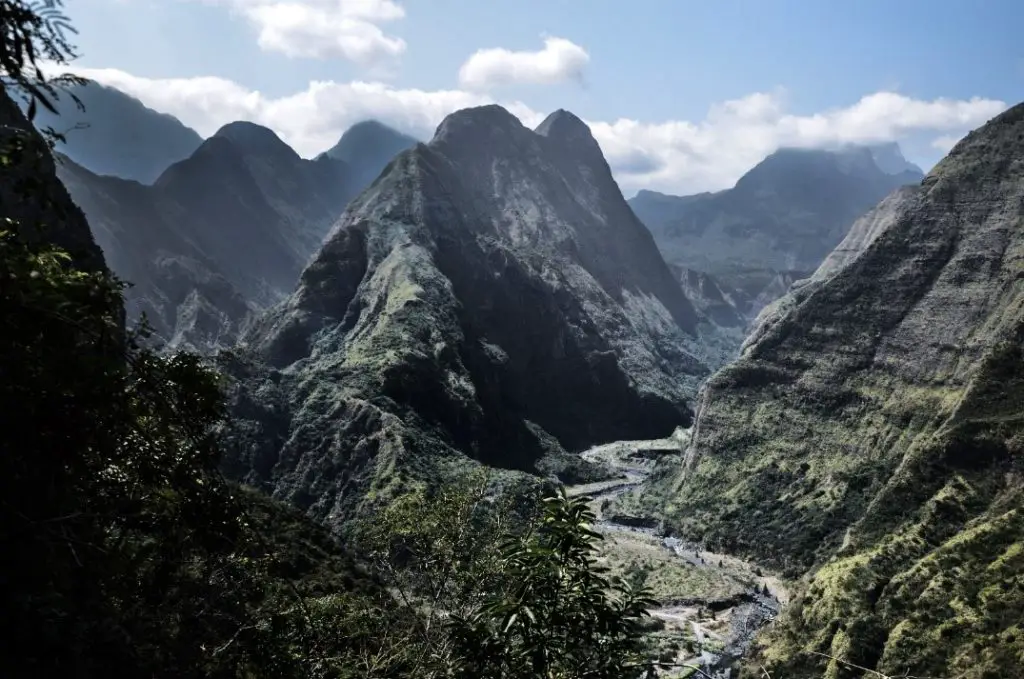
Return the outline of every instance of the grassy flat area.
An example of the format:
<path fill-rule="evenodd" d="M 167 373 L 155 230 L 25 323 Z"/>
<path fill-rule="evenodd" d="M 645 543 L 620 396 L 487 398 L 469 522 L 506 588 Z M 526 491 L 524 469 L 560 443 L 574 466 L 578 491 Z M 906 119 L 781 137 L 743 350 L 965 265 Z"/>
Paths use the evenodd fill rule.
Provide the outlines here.
<path fill-rule="evenodd" d="M 663 602 L 694 598 L 710 599 L 723 598 L 742 593 L 746 588 L 726 570 L 715 568 L 704 568 L 690 564 L 662 545 L 660 538 L 644 534 L 621 530 L 602 530 L 605 539 L 601 547 L 599 560 L 610 569 L 610 575 L 624 577 L 646 571 L 646 583 L 657 600 Z"/>

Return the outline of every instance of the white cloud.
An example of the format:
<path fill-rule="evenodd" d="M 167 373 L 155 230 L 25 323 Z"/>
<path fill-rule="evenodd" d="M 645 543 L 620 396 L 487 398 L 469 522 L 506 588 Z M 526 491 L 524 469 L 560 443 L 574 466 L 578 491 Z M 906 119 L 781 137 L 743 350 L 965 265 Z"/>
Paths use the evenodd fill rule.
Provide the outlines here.
<path fill-rule="evenodd" d="M 936 138 L 931 142 L 931 146 L 944 154 L 948 154 L 956 144 L 962 139 L 964 135 L 943 135 Z"/>
<path fill-rule="evenodd" d="M 978 98 L 967 100 L 938 99 L 930 101 L 917 100 L 892 92 L 881 92 L 867 95 L 851 106 L 808 115 L 786 113 L 783 93 L 758 93 L 712 106 L 704 120 L 698 122 L 676 121 L 649 123 L 623 119 L 608 123 L 589 123 L 611 165 L 625 169 L 616 176 L 623 188 L 648 188 L 675 193 L 687 193 L 728 188 L 749 168 L 780 147 L 833 147 L 848 143 L 865 143 L 901 140 L 912 134 L 923 132 L 949 133 L 955 139 L 1004 110 L 1007 105 L 1002 101 Z"/>
<path fill-rule="evenodd" d="M 987 99 L 925 101 L 890 92 L 871 93 L 849 106 L 809 115 L 787 113 L 783 92 L 759 93 L 713 105 L 702 120 L 649 122 L 625 119 L 609 122 L 587 121 L 626 194 L 644 188 L 679 194 L 727 188 L 764 157 L 782 146 L 830 147 L 848 143 L 899 141 L 912 134 L 941 134 L 935 145 L 956 139 L 1007 108 L 1005 102 Z M 427 140 L 444 116 L 458 109 L 495 102 L 489 95 L 462 90 L 399 89 L 375 82 L 311 82 L 305 90 L 275 99 L 222 78 L 147 79 L 113 69 L 78 69 L 82 75 L 132 94 L 154 109 L 170 113 L 206 136 L 232 120 L 245 119 L 268 126 L 307 158 L 333 145 L 348 126 L 362 119 L 375 118 Z M 498 101 L 530 127 L 536 126 L 544 116 L 522 102 Z"/>
<path fill-rule="evenodd" d="M 459 90 L 439 90 L 397 89 L 381 83 L 314 81 L 304 90 L 284 97 L 272 98 L 223 78 L 213 77 L 154 79 L 138 77 L 117 69 L 75 68 L 76 72 L 95 81 L 114 87 L 134 96 L 153 109 L 171 114 L 204 136 L 209 136 L 226 123 L 238 120 L 247 120 L 270 127 L 302 155 L 311 157 L 335 144 L 344 130 L 358 121 L 373 118 L 424 139 L 429 139 L 440 122 L 447 114 L 462 108 L 494 103 L 490 97 Z M 527 125 L 536 126 L 543 118 L 521 102 L 500 102 Z"/>
<path fill-rule="evenodd" d="M 326 59 L 339 57 L 367 66 L 385 63 L 402 55 L 407 47 L 405 41 L 398 37 L 388 35 L 377 25 L 405 17 L 404 9 L 395 0 L 201 0 L 208 3 L 226 5 L 247 19 L 258 30 L 258 44 L 263 50 L 279 52 L 289 57 Z"/>
<path fill-rule="evenodd" d="M 461 67 L 459 73 L 459 81 L 462 86 L 474 89 L 486 89 L 491 87 L 512 84 L 552 84 L 582 79 L 583 70 L 590 61 L 589 55 L 585 49 L 567 39 L 547 36 L 544 41 L 544 47 L 538 51 L 512 51 L 502 48 L 481 49 L 471 55 Z"/>

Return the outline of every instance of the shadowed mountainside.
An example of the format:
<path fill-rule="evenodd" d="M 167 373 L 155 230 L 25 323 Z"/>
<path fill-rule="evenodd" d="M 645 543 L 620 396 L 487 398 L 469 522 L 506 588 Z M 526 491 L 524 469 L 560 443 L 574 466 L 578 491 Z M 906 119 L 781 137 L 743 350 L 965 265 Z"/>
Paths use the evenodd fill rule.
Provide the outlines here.
<path fill-rule="evenodd" d="M 315 160 L 304 160 L 269 129 L 245 121 L 227 124 L 185 159 L 168 167 L 152 185 L 98 174 L 64 157 L 57 172 L 86 216 L 115 273 L 132 284 L 126 295 L 130 318 L 146 313 L 159 338 L 170 347 L 189 347 L 205 352 L 232 345 L 253 313 L 281 300 L 293 290 L 299 275 L 349 201 L 374 179 L 391 148 L 378 146 L 377 139 L 365 139 L 349 151 L 350 163 L 323 154 Z"/>

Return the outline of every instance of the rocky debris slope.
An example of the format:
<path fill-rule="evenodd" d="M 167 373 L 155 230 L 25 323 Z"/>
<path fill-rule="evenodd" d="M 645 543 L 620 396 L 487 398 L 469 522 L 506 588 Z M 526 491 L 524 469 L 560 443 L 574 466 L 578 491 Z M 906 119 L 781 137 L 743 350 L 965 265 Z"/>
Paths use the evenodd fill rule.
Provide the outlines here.
<path fill-rule="evenodd" d="M 765 305 L 784 294 L 793 280 L 806 277 L 843 238 L 853 222 L 899 185 L 917 183 L 922 177 L 920 170 L 904 161 L 897 148 L 850 147 L 836 151 L 795 149 L 779 149 L 743 176 L 731 190 L 680 197 L 642 190 L 629 203 L 640 219 L 650 228 L 667 261 L 676 266 L 713 275 L 722 285 L 742 291 L 748 302 L 740 310 L 751 321 Z"/>
<path fill-rule="evenodd" d="M 379 497 L 386 487 L 428 479 L 446 464 L 464 465 L 467 456 L 493 466 L 534 471 L 540 459 L 607 440 L 659 437 L 690 421 L 689 401 L 709 369 L 696 358 L 700 318 L 661 258 L 651 236 L 627 206 L 588 127 L 569 112 L 557 111 L 532 132 L 501 107 L 487 106 L 452 113 L 439 127 L 432 141 L 401 154 L 375 183 L 351 204 L 291 297 L 260 319 L 245 338 L 255 360 L 238 358 L 237 411 L 243 414 L 232 471 L 330 520 L 341 521 L 358 499 Z M 269 372 L 258 367 L 261 360 L 275 367 Z"/>
<path fill-rule="evenodd" d="M 363 187 L 349 180 L 345 163 L 329 158 L 303 160 L 270 130 L 244 121 L 226 125 L 185 160 L 171 166 L 150 186 L 115 177 L 100 176 L 65 158 L 57 172 L 76 202 L 82 207 L 114 272 L 133 285 L 125 294 L 130 318 L 145 313 L 161 341 L 172 347 L 190 347 L 204 352 L 232 345 L 250 314 L 278 302 L 292 291 L 300 273 L 350 199 Z"/>
<path fill-rule="evenodd" d="M 775 677 L 839 676 L 841 664 L 813 653 L 824 653 L 892 676 L 1017 677 L 1024 646 L 1019 629 L 1024 602 L 1024 473 L 1024 183 L 1024 107 L 1010 109 L 961 141 L 916 190 L 897 195 L 857 232 L 823 272 L 824 279 L 749 345 L 742 358 L 713 377 L 703 391 L 692 440 L 681 466 L 661 481 L 670 526 L 710 547 L 748 556 L 806 578 L 802 592 L 768 639 L 761 658 Z"/>
<path fill-rule="evenodd" d="M 113 88 L 91 82 L 84 85 L 72 86 L 57 99 L 58 116 L 41 107 L 34 123 L 41 129 L 51 127 L 65 136 L 65 141 L 57 143 L 56 150 L 99 175 L 110 175 L 151 185 L 170 165 L 190 157 L 202 143 L 202 137 L 172 116 L 152 110 L 133 97 Z M 84 110 L 76 104 L 74 96 L 80 101 Z"/>

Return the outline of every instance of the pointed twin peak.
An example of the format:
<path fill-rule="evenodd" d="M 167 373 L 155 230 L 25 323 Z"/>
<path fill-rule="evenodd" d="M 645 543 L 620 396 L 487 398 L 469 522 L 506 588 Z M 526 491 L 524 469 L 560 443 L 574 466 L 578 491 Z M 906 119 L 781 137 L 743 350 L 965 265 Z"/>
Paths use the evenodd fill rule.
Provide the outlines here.
<path fill-rule="evenodd" d="M 499 105 L 491 104 L 457 111 L 447 116 L 438 127 L 432 142 L 437 145 L 489 145 L 510 143 L 515 144 L 523 143 L 540 136 L 578 154 L 603 158 L 600 148 L 589 127 L 579 118 L 570 112 L 560 109 L 552 113 L 532 132 L 522 124 L 518 118 Z"/>
<path fill-rule="evenodd" d="M 600 148 L 588 125 L 575 115 L 563 109 L 559 109 L 548 116 L 536 129 L 536 133 L 549 139 L 570 145 L 595 150 L 600 154 Z"/>

